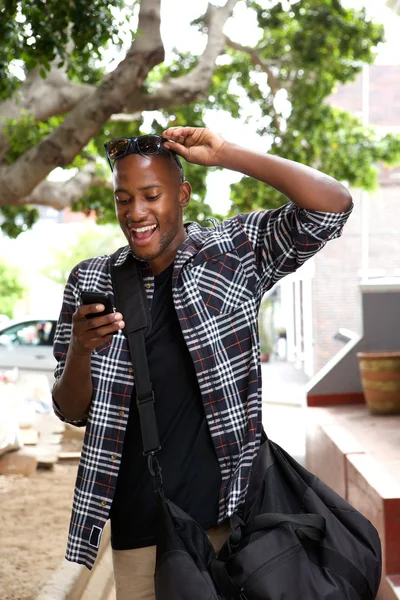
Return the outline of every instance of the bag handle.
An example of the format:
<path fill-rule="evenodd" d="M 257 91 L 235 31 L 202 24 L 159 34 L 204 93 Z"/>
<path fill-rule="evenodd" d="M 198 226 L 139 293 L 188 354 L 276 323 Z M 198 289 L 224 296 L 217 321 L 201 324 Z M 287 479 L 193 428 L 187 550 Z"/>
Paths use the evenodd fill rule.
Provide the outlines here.
<path fill-rule="evenodd" d="M 326 532 L 326 519 L 320 515 L 308 513 L 306 514 L 295 514 L 265 513 L 257 516 L 248 523 L 242 530 L 242 536 L 251 534 L 264 529 L 272 529 L 288 523 L 297 526 L 295 530 L 298 537 L 304 536 L 315 542 L 320 542 L 325 538 Z"/>
<path fill-rule="evenodd" d="M 151 317 L 146 292 L 144 287 L 141 269 L 137 261 L 130 254 L 121 265 L 117 266 L 116 262 L 121 250 L 119 250 L 111 256 L 111 272 L 116 306 L 124 315 L 125 327 L 122 331 L 128 340 L 135 379 L 136 398 L 138 407 L 144 456 L 149 456 L 149 470 L 153 476 L 158 476 L 161 484 L 161 470 L 155 455 L 161 448 L 155 413 L 155 400 L 149 372 L 145 344 L 145 334 L 149 334 L 151 330 Z"/>

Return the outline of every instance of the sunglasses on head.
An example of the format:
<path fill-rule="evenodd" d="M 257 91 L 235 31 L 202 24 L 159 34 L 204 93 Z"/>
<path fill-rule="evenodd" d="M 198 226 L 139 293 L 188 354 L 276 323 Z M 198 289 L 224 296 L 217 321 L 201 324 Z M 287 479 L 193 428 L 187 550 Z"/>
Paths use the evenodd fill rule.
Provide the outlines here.
<path fill-rule="evenodd" d="M 151 156 L 160 154 L 162 152 L 168 152 L 174 159 L 181 173 L 182 181 L 184 181 L 184 175 L 183 168 L 176 154 L 168 149 L 164 148 L 163 144 L 168 140 L 158 135 L 144 135 L 142 136 L 127 138 L 118 138 L 110 141 L 104 144 L 106 155 L 112 171 L 116 160 L 124 157 L 130 154 L 139 154 L 145 156 Z"/>

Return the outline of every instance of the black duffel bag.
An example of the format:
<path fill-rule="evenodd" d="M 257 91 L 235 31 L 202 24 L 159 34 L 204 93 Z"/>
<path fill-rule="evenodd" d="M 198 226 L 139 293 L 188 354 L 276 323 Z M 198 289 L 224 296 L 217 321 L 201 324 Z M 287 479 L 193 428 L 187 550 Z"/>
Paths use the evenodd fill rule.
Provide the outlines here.
<path fill-rule="evenodd" d="M 369 521 L 315 476 L 301 466 L 281 448 L 267 439 L 262 445 L 254 467 L 243 518 L 232 515 L 232 534 L 221 550 L 217 560 L 212 563 L 214 578 L 226 599 L 247 598 L 251 600 L 281 600 L 294 598 L 308 600 L 375 600 L 381 577 L 381 545 L 377 531 Z"/>
<path fill-rule="evenodd" d="M 164 496 L 161 470 L 157 457 L 160 447 L 154 409 L 154 398 L 149 377 L 143 332 L 150 330 L 151 324 L 146 295 L 137 262 L 128 260 L 121 266 L 112 268 L 113 282 L 117 308 L 123 312 L 135 376 L 135 383 L 144 452 L 148 456 L 150 472 L 154 478 L 154 486 L 158 499 L 157 555 L 155 574 L 156 600 L 375 600 L 381 576 L 381 545 L 377 531 L 369 521 L 315 476 L 301 466 L 281 448 L 265 436 L 253 466 L 244 509 L 240 515 L 234 514 L 231 518 L 232 533 L 217 556 L 205 532 L 192 518 Z"/>
<path fill-rule="evenodd" d="M 377 532 L 370 522 L 331 489 L 301 466 L 281 448 L 270 440 L 264 440 L 255 463 L 243 518 L 233 514 L 231 519 L 232 533 L 216 557 L 212 546 L 201 527 L 159 491 L 159 520 L 155 580 L 157 600 L 287 600 L 375 600 L 381 576 L 381 546 Z"/>

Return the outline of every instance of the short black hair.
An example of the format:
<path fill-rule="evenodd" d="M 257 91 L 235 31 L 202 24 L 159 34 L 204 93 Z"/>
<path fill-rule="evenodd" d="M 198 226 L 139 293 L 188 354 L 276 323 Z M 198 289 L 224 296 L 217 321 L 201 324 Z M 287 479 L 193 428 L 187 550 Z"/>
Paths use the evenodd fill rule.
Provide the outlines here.
<path fill-rule="evenodd" d="M 181 180 L 182 184 L 185 180 L 185 177 L 183 167 L 181 162 L 177 154 L 174 152 L 165 148 L 162 148 L 157 156 L 161 156 L 170 159 L 172 159 L 174 163 L 179 170 Z"/>

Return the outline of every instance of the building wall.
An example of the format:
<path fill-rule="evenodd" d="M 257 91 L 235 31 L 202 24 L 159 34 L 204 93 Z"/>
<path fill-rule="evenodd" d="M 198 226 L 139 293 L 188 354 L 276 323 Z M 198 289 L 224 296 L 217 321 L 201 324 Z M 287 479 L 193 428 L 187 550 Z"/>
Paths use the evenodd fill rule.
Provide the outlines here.
<path fill-rule="evenodd" d="M 371 208 L 370 213 L 370 234 L 369 263 L 371 269 L 385 269 L 388 276 L 394 275 L 396 270 L 400 269 L 400 180 L 399 185 L 395 187 L 382 187 L 379 193 L 372 195 L 370 204 Z"/>
<path fill-rule="evenodd" d="M 361 242 L 362 221 L 361 206 L 361 193 L 357 190 L 352 192 L 355 206 L 354 210 L 345 227 L 341 238 L 331 241 L 315 258 L 315 276 L 313 280 L 314 370 L 315 374 L 342 348 L 342 343 L 332 338 L 340 328 L 347 328 L 358 333 L 362 333 L 359 285 L 361 279 L 362 257 Z M 369 275 L 393 276 L 400 267 L 400 186 L 387 186 L 369 197 Z"/>
<path fill-rule="evenodd" d="M 345 227 L 342 237 L 329 243 L 315 258 L 315 276 L 312 283 L 314 364 L 314 373 L 318 372 L 342 347 L 342 343 L 332 338 L 341 327 L 362 333 L 359 289 L 362 273 L 362 228 L 361 191 L 352 190 L 355 207 L 353 213 Z M 369 217 L 368 222 L 369 236 L 368 261 L 369 277 L 394 275 L 396 269 L 400 269 L 400 169 L 389 169 L 382 167 L 379 174 L 380 188 L 377 192 L 369 196 Z M 400 132 L 400 89 L 397 83 L 400 79 L 400 65 L 381 66 L 373 65 L 369 68 L 369 122 L 383 132 L 389 131 Z M 362 75 L 360 74 L 354 82 L 338 88 L 336 92 L 329 100 L 333 105 L 340 107 L 362 118 Z"/>
<path fill-rule="evenodd" d="M 400 65 L 371 65 L 369 68 L 369 122 L 379 127 L 384 128 L 399 127 L 400 123 L 400 89 L 398 83 L 400 79 Z M 329 98 L 329 103 L 361 117 L 362 113 L 362 74 L 360 73 L 354 81 L 343 86 L 338 87 L 336 93 Z"/>
<path fill-rule="evenodd" d="M 333 355 L 342 347 L 342 343 L 333 339 L 334 334 L 341 328 L 347 328 L 357 332 L 360 332 L 360 324 L 358 306 L 358 272 L 361 267 L 361 214 L 359 198 L 355 198 L 355 208 L 344 229 L 342 237 L 328 243 L 325 247 L 315 258 L 315 276 L 313 280 L 314 328 L 314 373 L 320 370 Z"/>

